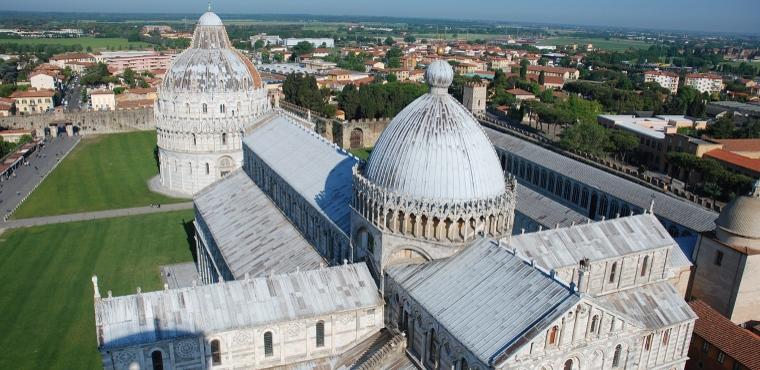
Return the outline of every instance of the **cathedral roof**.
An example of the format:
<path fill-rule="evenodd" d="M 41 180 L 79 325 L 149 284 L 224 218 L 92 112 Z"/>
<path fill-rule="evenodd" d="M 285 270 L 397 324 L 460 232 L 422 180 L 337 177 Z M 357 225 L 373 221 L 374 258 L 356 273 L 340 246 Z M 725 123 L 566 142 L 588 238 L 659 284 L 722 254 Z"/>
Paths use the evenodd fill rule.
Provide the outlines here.
<path fill-rule="evenodd" d="M 165 75 L 161 90 L 161 94 L 186 93 L 211 93 L 244 92 L 263 87 L 261 77 L 249 59 L 233 48 L 221 19 L 215 13 L 207 12 L 200 18 L 193 35 L 191 46 L 176 58 Z"/>
<path fill-rule="evenodd" d="M 299 269 L 304 270 L 315 269 L 327 263 L 282 213 L 280 209 L 270 200 L 242 170 L 238 170 L 206 188 L 194 197 L 194 203 L 198 215 L 197 220 L 211 235 L 213 243 L 206 241 L 207 248 L 217 248 L 235 279 L 242 279 L 247 273 L 252 277 L 293 272 Z"/>
<path fill-rule="evenodd" d="M 312 130 L 307 129 L 286 113 L 280 111 L 274 118 L 263 124 L 243 139 L 244 144 L 258 157 L 263 161 L 297 193 L 323 214 L 347 235 L 350 234 L 350 203 L 352 196 L 352 168 L 358 162 L 357 158 L 324 139 Z"/>
<path fill-rule="evenodd" d="M 365 263 L 353 264 L 307 271 L 177 289 L 135 294 L 126 296 L 95 299 L 95 313 L 99 348 L 110 348 L 149 343 L 178 337 L 216 333 L 229 330 L 253 327 L 358 309 L 382 306 L 383 301 Z"/>
<path fill-rule="evenodd" d="M 516 256 L 493 240 L 481 239 L 470 247 L 450 258 L 421 265 L 398 265 L 387 268 L 387 275 L 397 283 L 416 301 L 435 317 L 438 323 L 482 362 L 488 364 L 521 341 L 530 331 L 547 326 L 558 317 L 578 303 L 581 298 L 573 289 L 533 266 L 528 262 Z"/>
<path fill-rule="evenodd" d="M 535 260 L 537 264 L 550 269 L 554 269 L 577 265 L 581 259 L 587 258 L 593 261 L 615 258 L 652 249 L 672 247 L 671 253 L 683 255 L 675 240 L 668 233 L 653 214 L 641 214 L 585 224 L 513 236 L 509 238 L 508 247 L 516 248 L 520 254 Z M 680 257 L 679 261 L 688 263 L 687 259 Z M 671 259 L 681 256 L 671 256 Z"/>
<path fill-rule="evenodd" d="M 623 290 L 616 293 L 595 297 L 594 302 L 633 321 L 634 324 L 648 330 L 656 330 L 676 325 L 676 324 L 696 319 L 697 317 L 684 300 L 682 296 L 667 280 L 655 283 Z"/>
<path fill-rule="evenodd" d="M 377 141 L 363 173 L 370 182 L 392 192 L 418 199 L 450 201 L 462 201 L 491 199 L 502 195 L 507 191 L 504 175 L 493 147 L 477 121 L 464 107 L 448 94 L 447 90 L 453 79 L 453 69 L 445 61 L 436 61 L 427 68 L 426 78 L 431 87 L 430 93 L 423 95 L 404 109 L 393 119 Z"/>

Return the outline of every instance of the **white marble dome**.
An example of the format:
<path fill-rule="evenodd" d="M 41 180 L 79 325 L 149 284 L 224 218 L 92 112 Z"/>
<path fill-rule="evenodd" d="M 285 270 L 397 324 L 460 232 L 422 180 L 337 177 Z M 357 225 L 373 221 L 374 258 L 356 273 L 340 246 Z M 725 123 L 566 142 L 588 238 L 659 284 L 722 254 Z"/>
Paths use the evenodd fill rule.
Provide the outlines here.
<path fill-rule="evenodd" d="M 725 206 L 716 221 L 716 232 L 718 239 L 727 244 L 734 246 L 752 248 L 756 250 L 760 250 L 760 180 L 757 180 L 750 194 L 737 197 Z"/>
<path fill-rule="evenodd" d="M 242 138 L 248 128 L 256 124 L 261 116 L 271 111 L 266 90 L 259 74 L 250 60 L 244 55 L 233 48 L 221 19 L 210 11 L 201 16 L 195 29 L 191 46 L 177 57 L 169 68 L 159 89 L 155 112 L 158 141 L 161 183 L 167 190 L 184 195 L 192 195 L 242 165 Z"/>
<path fill-rule="evenodd" d="M 446 61 L 437 61 L 428 66 L 426 78 L 431 86 L 431 91 L 414 101 L 395 117 L 379 138 L 364 170 L 364 176 L 372 183 L 387 190 L 416 199 L 451 201 L 471 201 L 492 199 L 504 195 L 506 191 L 505 177 L 494 148 L 477 121 L 461 104 L 448 94 L 448 88 L 453 79 L 453 70 Z"/>

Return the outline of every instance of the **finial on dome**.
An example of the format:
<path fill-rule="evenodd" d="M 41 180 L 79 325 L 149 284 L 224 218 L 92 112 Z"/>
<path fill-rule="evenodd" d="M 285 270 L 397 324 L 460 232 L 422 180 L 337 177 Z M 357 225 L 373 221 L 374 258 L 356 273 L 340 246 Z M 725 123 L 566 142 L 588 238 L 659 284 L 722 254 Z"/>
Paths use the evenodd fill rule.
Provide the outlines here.
<path fill-rule="evenodd" d="M 453 83 L 454 72 L 450 64 L 443 60 L 436 60 L 430 64 L 427 68 L 425 77 L 431 88 L 431 93 L 441 93 L 445 94 L 448 93 L 448 87 Z"/>
<path fill-rule="evenodd" d="M 212 11 L 212 7 L 211 0 L 209 0 L 208 3 L 208 8 L 207 8 L 210 13 Z"/>

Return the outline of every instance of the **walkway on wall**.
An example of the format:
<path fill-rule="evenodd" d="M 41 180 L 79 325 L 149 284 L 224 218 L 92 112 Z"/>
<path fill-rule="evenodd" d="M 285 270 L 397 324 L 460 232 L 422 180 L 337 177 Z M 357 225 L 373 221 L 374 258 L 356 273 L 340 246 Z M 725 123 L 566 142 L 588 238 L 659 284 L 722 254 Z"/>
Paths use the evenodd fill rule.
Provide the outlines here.
<path fill-rule="evenodd" d="M 0 229 L 28 227 L 52 224 L 112 218 L 118 217 L 139 215 L 160 213 L 192 209 L 194 204 L 191 202 L 179 203 L 163 205 L 159 207 L 150 206 L 133 208 L 119 209 L 72 214 L 12 220 L 4 222 L 0 222 Z"/>

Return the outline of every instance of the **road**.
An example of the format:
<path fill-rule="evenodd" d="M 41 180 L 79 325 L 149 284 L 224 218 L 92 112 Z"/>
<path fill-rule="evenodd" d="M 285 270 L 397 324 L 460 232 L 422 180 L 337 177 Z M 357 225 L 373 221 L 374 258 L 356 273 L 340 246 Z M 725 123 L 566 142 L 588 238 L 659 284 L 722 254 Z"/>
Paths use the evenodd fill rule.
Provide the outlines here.
<path fill-rule="evenodd" d="M 17 206 L 37 185 L 43 181 L 63 155 L 73 148 L 80 140 L 79 136 L 70 137 L 66 136 L 60 136 L 57 138 L 49 138 L 43 147 L 31 155 L 28 159 L 29 165 L 22 165 L 15 171 L 15 175 L 0 183 L 0 208 L 4 217 L 14 210 Z"/>
<path fill-rule="evenodd" d="M 73 112 L 81 110 L 81 95 L 82 87 L 79 81 L 79 76 L 73 76 L 68 84 L 63 98 L 64 104 L 66 111 Z"/>
<path fill-rule="evenodd" d="M 4 222 L 0 222 L 0 229 L 27 227 L 81 221 L 139 215 L 159 213 L 183 210 L 193 209 L 193 202 L 183 202 L 185 203 L 166 204 L 159 207 L 154 207 L 150 206 L 133 208 L 108 210 L 102 211 L 41 217 L 15 220 L 11 220 Z"/>

